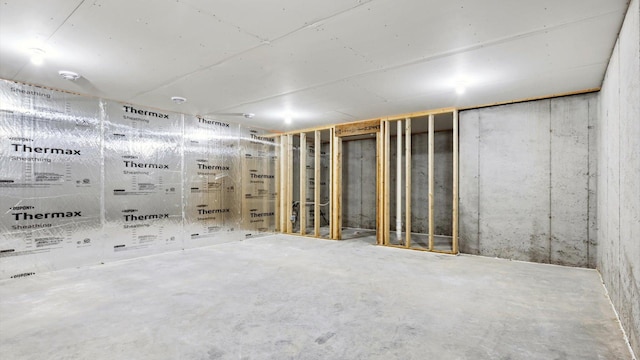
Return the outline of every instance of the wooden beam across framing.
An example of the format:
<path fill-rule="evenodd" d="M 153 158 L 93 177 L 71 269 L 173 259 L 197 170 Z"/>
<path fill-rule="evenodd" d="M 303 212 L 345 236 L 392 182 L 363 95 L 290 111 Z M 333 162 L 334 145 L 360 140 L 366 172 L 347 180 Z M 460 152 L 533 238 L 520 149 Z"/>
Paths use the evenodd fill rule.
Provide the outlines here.
<path fill-rule="evenodd" d="M 412 228 L 411 217 L 411 204 L 412 186 L 411 175 L 412 177 L 411 168 L 411 143 L 412 139 L 411 126 L 411 118 L 406 118 L 405 121 L 405 247 L 409 248 L 411 245 L 411 234 Z"/>
<path fill-rule="evenodd" d="M 321 134 L 319 130 L 314 131 L 314 237 L 320 237 L 320 221 L 321 183 Z"/>
<path fill-rule="evenodd" d="M 454 108 L 450 107 L 442 108 L 421 111 L 401 114 L 379 118 L 373 118 L 354 121 L 351 122 L 313 127 L 285 132 L 279 134 L 265 135 L 266 136 L 274 136 L 292 134 L 296 135 L 302 132 L 309 133 L 318 130 L 330 130 L 340 126 L 359 126 L 359 124 L 363 124 L 371 122 L 390 121 L 408 118 L 413 118 L 422 117 L 430 115 L 435 115 L 454 112 Z"/>
<path fill-rule="evenodd" d="M 299 160 L 300 169 L 299 170 L 299 182 L 300 190 L 299 214 L 298 214 L 300 226 L 300 234 L 305 236 L 306 232 L 306 223 L 307 213 L 306 204 L 307 192 L 306 193 L 308 181 L 306 165 L 307 161 L 307 148 L 306 133 L 300 133 Z"/>
<path fill-rule="evenodd" d="M 434 176 L 434 115 L 429 115 L 428 120 L 429 133 L 428 134 L 428 203 L 429 211 L 428 218 L 429 228 L 428 247 L 429 251 L 433 251 L 434 249 Z"/>
<path fill-rule="evenodd" d="M 351 123 L 336 125 L 335 130 L 335 135 L 338 137 L 350 136 L 368 134 L 376 133 L 380 131 L 380 120 L 378 119 L 355 123 Z"/>

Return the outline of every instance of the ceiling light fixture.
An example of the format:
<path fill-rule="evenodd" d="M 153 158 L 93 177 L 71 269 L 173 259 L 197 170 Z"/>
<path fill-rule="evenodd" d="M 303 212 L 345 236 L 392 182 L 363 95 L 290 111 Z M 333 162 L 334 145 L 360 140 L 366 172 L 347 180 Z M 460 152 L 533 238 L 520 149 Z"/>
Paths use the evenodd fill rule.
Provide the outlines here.
<path fill-rule="evenodd" d="M 31 56 L 30 59 L 31 63 L 38 66 L 43 64 L 44 61 L 45 51 L 39 48 L 31 48 L 30 47 L 29 52 Z"/>
<path fill-rule="evenodd" d="M 82 76 L 79 74 L 71 71 L 61 70 L 58 73 L 63 79 L 73 81 L 79 80 L 78 79 Z"/>
<path fill-rule="evenodd" d="M 462 95 L 466 93 L 467 88 L 469 84 L 469 79 L 466 77 L 458 77 L 457 79 L 453 81 L 453 88 L 454 88 L 457 95 Z"/>
<path fill-rule="evenodd" d="M 292 117 L 290 116 L 285 116 L 284 119 L 285 124 L 291 124 L 292 120 Z"/>
<path fill-rule="evenodd" d="M 254 117 L 256 115 L 253 113 L 244 113 L 241 115 L 245 118 L 250 119 Z"/>
<path fill-rule="evenodd" d="M 182 104 L 186 102 L 187 100 L 186 98 L 177 96 L 175 96 L 171 97 L 171 99 L 174 103 L 178 104 Z"/>

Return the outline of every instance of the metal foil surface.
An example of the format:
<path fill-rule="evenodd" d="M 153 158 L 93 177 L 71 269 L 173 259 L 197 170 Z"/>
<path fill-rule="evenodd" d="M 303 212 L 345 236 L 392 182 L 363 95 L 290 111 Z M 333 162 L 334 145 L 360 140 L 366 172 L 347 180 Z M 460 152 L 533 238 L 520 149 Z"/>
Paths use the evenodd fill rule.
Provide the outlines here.
<path fill-rule="evenodd" d="M 241 202 L 242 184 L 240 180 L 241 157 L 239 143 L 239 125 L 201 117 L 185 116 L 184 147 L 184 182 L 185 206 L 184 211 L 185 247 L 190 248 L 210 245 L 242 239 Z"/>
<path fill-rule="evenodd" d="M 275 174 L 278 146 L 260 131 L 223 121 L 175 113 L 124 103 L 82 96 L 35 86 L 0 80 L 0 234 L 0 278 L 19 278 L 36 273 L 158 253 L 217 244 L 273 232 L 275 228 Z"/>
<path fill-rule="evenodd" d="M 0 278 L 24 276 L 34 272 L 49 271 L 98 261 L 101 250 L 100 237 L 101 223 L 100 219 L 101 199 L 100 109 L 98 99 L 79 96 L 38 87 L 0 80 L 0 210 Z"/>
<path fill-rule="evenodd" d="M 103 103 L 104 119 L 104 217 L 105 259 L 133 257 L 183 248 L 182 231 L 182 138 L 183 115 L 122 103 L 106 101 Z"/>
<path fill-rule="evenodd" d="M 245 237 L 253 237 L 267 233 L 274 232 L 276 224 L 275 207 L 277 194 L 276 185 L 276 165 L 279 149 L 274 137 L 268 137 L 264 131 L 246 128 L 242 128 L 241 139 L 242 157 L 243 155 L 242 168 L 243 209 L 242 214 Z"/>

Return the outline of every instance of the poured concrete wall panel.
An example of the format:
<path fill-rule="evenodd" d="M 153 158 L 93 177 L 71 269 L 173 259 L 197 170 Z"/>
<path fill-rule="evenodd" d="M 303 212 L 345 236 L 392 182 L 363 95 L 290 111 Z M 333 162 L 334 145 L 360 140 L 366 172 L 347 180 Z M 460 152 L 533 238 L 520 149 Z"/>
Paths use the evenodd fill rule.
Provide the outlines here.
<path fill-rule="evenodd" d="M 635 0 L 631 3 L 608 67 L 602 88 L 600 110 L 601 114 L 598 126 L 599 140 L 598 175 L 598 211 L 599 239 L 598 268 L 602 274 L 604 282 L 634 351 L 640 354 L 640 271 L 640 100 L 640 1 Z"/>
<path fill-rule="evenodd" d="M 460 111 L 459 130 L 459 142 L 461 145 L 459 149 L 459 239 L 460 252 L 474 254 L 480 254 L 479 239 L 479 167 L 479 126 L 480 110 Z"/>
<path fill-rule="evenodd" d="M 589 99 L 597 95 L 591 95 L 590 98 L 584 97 L 566 97 L 551 100 L 551 223 L 550 262 L 557 264 L 588 267 L 589 243 L 589 164 Z"/>
<path fill-rule="evenodd" d="M 343 141 L 343 201 L 342 205 L 343 219 L 343 226 L 358 228 L 375 229 L 376 212 L 376 143 L 375 139 Z"/>
<path fill-rule="evenodd" d="M 589 140 L 589 187 L 588 191 L 589 197 L 588 204 L 589 208 L 588 213 L 588 220 L 589 224 L 588 235 L 589 244 L 588 263 L 588 268 L 595 268 L 597 263 L 598 243 L 598 233 L 597 220 L 598 208 L 597 203 L 598 179 L 597 175 L 598 157 L 598 146 L 599 142 L 597 128 L 597 122 L 600 114 L 599 103 L 600 98 L 598 94 L 589 99 L 589 128 L 588 132 Z"/>
<path fill-rule="evenodd" d="M 342 206 L 343 214 L 343 226 L 360 228 L 362 226 L 361 222 L 362 206 L 362 194 L 360 190 L 362 175 L 361 141 L 345 141 L 343 144 L 343 176 L 342 180 L 343 184 L 343 202 Z"/>
<path fill-rule="evenodd" d="M 480 113 L 479 174 L 479 225 L 481 254 L 512 259 L 540 262 L 549 262 L 550 204 L 549 188 L 550 158 L 549 126 L 550 122 L 550 102 L 547 100 L 485 109 Z"/>
<path fill-rule="evenodd" d="M 595 123 L 598 115 L 598 94 L 587 94 L 462 111 L 460 117 L 460 243 L 462 252 L 529 261 L 586 267 L 594 267 L 597 238 L 595 229 L 596 181 L 594 174 L 596 161 L 595 130 L 589 126 Z"/>

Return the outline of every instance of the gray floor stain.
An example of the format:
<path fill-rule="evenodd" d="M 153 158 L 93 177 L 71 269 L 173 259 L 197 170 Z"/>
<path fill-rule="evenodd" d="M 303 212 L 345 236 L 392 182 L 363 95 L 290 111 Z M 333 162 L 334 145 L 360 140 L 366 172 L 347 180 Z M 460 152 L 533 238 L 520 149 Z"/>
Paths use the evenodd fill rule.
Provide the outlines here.
<path fill-rule="evenodd" d="M 207 359 L 212 360 L 220 359 L 224 356 L 225 352 L 219 349 L 214 347 L 215 348 L 210 349 L 207 354 L 208 354 L 209 358 Z"/>
<path fill-rule="evenodd" d="M 321 345 L 325 343 L 336 334 L 333 332 L 329 332 L 319 337 L 315 340 L 315 342 Z"/>

